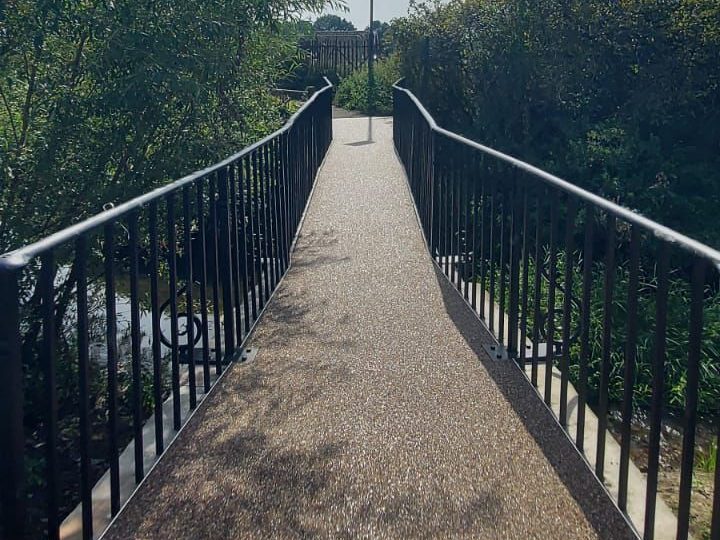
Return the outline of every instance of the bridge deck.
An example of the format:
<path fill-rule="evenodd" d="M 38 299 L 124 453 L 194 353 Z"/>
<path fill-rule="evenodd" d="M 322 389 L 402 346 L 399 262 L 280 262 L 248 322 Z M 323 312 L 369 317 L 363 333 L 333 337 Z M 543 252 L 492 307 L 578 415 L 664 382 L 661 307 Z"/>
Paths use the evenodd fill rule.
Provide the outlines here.
<path fill-rule="evenodd" d="M 335 120 L 335 141 L 321 173 L 297 246 L 292 268 L 273 299 L 251 344 L 260 350 L 253 364 L 235 367 L 203 405 L 111 529 L 108 538 L 354 537 L 631 538 L 630 531 L 518 370 L 509 363 L 491 361 L 481 350 L 490 336 L 434 266 L 424 246 L 402 169 L 392 148 L 390 119 L 373 119 L 373 143 L 367 142 L 368 119 Z"/>

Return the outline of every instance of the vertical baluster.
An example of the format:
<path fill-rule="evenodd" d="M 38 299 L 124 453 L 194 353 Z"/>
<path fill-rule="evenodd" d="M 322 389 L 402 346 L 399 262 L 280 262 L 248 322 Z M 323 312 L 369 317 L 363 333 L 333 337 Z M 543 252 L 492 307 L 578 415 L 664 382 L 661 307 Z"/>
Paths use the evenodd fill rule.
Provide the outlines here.
<path fill-rule="evenodd" d="M 266 143 L 259 151 L 262 159 L 261 182 L 261 197 L 263 213 L 263 244 L 265 256 L 265 263 L 264 267 L 266 300 L 269 300 L 271 294 L 274 288 L 273 277 L 273 263 L 272 244 L 272 234 L 270 214 L 269 189 L 270 184 L 269 169 L 269 158 L 267 150 L 268 146 Z"/>
<path fill-rule="evenodd" d="M 534 387 L 538 389 L 538 371 L 540 336 L 540 330 L 542 325 L 541 314 L 542 278 L 544 263 L 542 239 L 542 229 L 544 205 L 543 202 L 543 195 L 539 190 L 536 195 L 535 241 L 534 256 L 535 262 L 534 285 L 534 295 L 533 302 L 534 306 L 533 321 L 533 349 L 531 365 L 531 381 Z M 545 355 L 549 355 L 547 349 Z"/>
<path fill-rule="evenodd" d="M 445 233 L 446 237 L 445 254 L 445 274 L 453 284 L 452 267 L 453 262 L 452 258 L 454 252 L 453 248 L 454 244 L 453 238 L 454 200 L 454 191 L 453 172 L 451 167 L 452 159 L 452 145 L 446 143 L 445 153 L 444 174 L 444 178 L 446 194 L 446 202 L 445 209 L 446 213 L 445 220 Z"/>
<path fill-rule="evenodd" d="M 513 178 L 510 205 L 511 216 L 510 241 L 509 301 L 508 328 L 508 356 L 519 361 L 518 346 L 523 348 L 522 344 L 518 345 L 519 331 L 518 326 L 519 320 L 520 296 L 520 272 L 521 250 L 522 206 L 521 186 L 519 182 L 517 171 L 512 171 Z"/>
<path fill-rule="evenodd" d="M 218 213 L 220 232 L 219 261 L 223 300 L 223 329 L 225 349 L 225 357 L 228 361 L 235 353 L 234 308 L 233 304 L 234 288 L 232 266 L 232 244 L 230 226 L 230 219 L 231 215 L 230 208 L 228 178 L 228 171 L 223 166 L 217 174 L 219 198 L 218 205 Z"/>
<path fill-rule="evenodd" d="M 555 304 L 557 273 L 557 247 L 556 243 L 557 221 L 557 204 L 550 203 L 550 215 L 549 250 L 549 268 L 547 330 L 547 346 L 545 370 L 544 398 L 546 405 L 551 406 L 552 384 L 555 350 L 555 338 L 554 334 L 555 326 Z M 552 198 L 553 193 L 547 193 Z"/>
<path fill-rule="evenodd" d="M 431 134 L 428 128 L 424 125 L 423 134 L 423 178 L 422 187 L 423 191 L 422 195 L 423 201 L 423 220 L 422 220 L 426 243 L 431 242 L 431 231 L 432 227 L 431 218 L 431 213 L 432 201 L 431 197 L 432 189 L 431 184 L 432 180 L 431 173 L 432 164 Z"/>
<path fill-rule="evenodd" d="M 298 163 L 297 128 L 294 124 L 288 135 L 288 225 L 287 223 L 289 244 L 288 253 L 290 255 L 290 249 L 294 240 L 295 233 L 294 224 L 294 219 L 296 195 L 296 183 Z"/>
<path fill-rule="evenodd" d="M 445 193 L 445 257 L 445 274 L 452 282 L 451 267 L 452 254 L 453 250 L 452 236 L 453 200 L 453 190 L 452 173 L 450 169 L 451 157 L 450 146 L 446 141 L 444 152 L 445 159 L 443 165 Z"/>
<path fill-rule="evenodd" d="M 613 216 L 608 216 L 607 223 L 607 237 L 604 285 L 602 359 L 598 406 L 598 427 L 596 469 L 597 478 L 604 479 L 605 444 L 608 416 L 608 401 L 609 383 L 611 368 L 612 322 L 613 295 L 615 271 L 615 249 L 616 221 Z"/>
<path fill-rule="evenodd" d="M 282 134 L 275 141 L 276 146 L 275 151 L 276 158 L 275 162 L 276 168 L 276 189 L 275 196 L 276 200 L 277 232 L 277 255 L 279 259 L 280 275 L 281 280 L 288 268 L 287 251 L 287 243 L 285 217 L 285 196 L 284 192 L 285 184 L 285 169 L 287 157 L 285 148 L 286 134 Z"/>
<path fill-rule="evenodd" d="M 459 155 L 461 151 L 460 146 L 456 144 L 453 150 L 452 170 L 453 188 L 453 198 L 454 202 L 453 209 L 453 242 L 454 246 L 453 253 L 453 273 L 450 281 L 455 283 L 455 287 L 461 294 L 461 250 L 462 248 L 461 235 L 463 203 L 462 198 L 462 179 L 461 168 L 456 165 L 460 159 Z"/>
<path fill-rule="evenodd" d="M 480 185 L 476 176 L 477 172 L 477 152 L 472 152 L 470 160 L 470 174 L 469 181 L 471 182 L 472 204 L 472 262 L 470 272 L 472 282 L 470 296 L 471 294 L 471 305 L 476 314 L 478 309 L 477 303 L 478 299 L 477 290 L 477 275 L 478 253 L 479 244 L 478 239 L 479 214 L 481 206 L 480 193 Z"/>
<path fill-rule="evenodd" d="M 143 439 L 142 388 L 140 319 L 139 296 L 139 247 L 138 216 L 136 212 L 129 217 L 130 267 L 131 340 L 132 376 L 132 394 L 131 398 L 133 422 L 134 448 L 135 479 L 136 483 L 140 483 L 144 476 L 143 451 Z"/>
<path fill-rule="evenodd" d="M 624 383 L 622 410 L 621 443 L 618 500 L 618 506 L 625 513 L 627 509 L 628 476 L 629 470 L 631 434 L 631 426 L 633 407 L 633 395 L 635 379 L 638 329 L 638 299 L 639 277 L 640 243 L 640 233 L 637 226 L 632 226 L 630 245 L 630 260 L 627 311 L 627 336 L 625 350 Z"/>
<path fill-rule="evenodd" d="M 237 164 L 238 200 L 238 215 L 239 225 L 238 229 L 239 239 L 238 258 L 239 262 L 240 278 L 239 287 L 242 286 L 242 301 L 244 328 L 246 335 L 250 332 L 251 327 L 250 312 L 250 299 L 248 271 L 248 249 L 247 236 L 246 201 L 245 186 L 247 182 L 247 175 L 243 166 L 244 162 L 240 160 Z"/>
<path fill-rule="evenodd" d="M 480 238 L 481 242 L 480 247 L 480 306 L 479 311 L 482 319 L 487 320 L 488 315 L 486 309 L 487 281 L 487 266 L 488 248 L 489 222 L 488 217 L 489 211 L 488 188 L 483 169 L 484 163 L 483 157 L 481 155 L 480 162 L 479 172 L 478 170 L 481 193 Z"/>
<path fill-rule="evenodd" d="M 430 132 L 430 152 L 431 198 L 431 221 L 430 244 L 430 250 L 432 258 L 437 262 L 439 255 L 438 231 L 439 223 L 439 186 L 437 144 L 437 136 L 434 132 Z M 400 130 L 396 120 L 393 125 L 394 129 L 397 130 L 398 138 Z M 399 145 L 403 144 L 400 140 Z"/>
<path fill-rule="evenodd" d="M 238 181 L 236 177 L 236 164 L 232 163 L 228 168 L 228 181 L 230 192 L 230 230 L 232 250 L 231 249 L 232 269 L 232 275 L 235 285 L 233 288 L 233 294 L 235 313 L 235 326 L 234 330 L 237 344 L 241 344 L 243 340 L 242 311 L 243 307 L 241 296 L 243 296 L 241 272 L 241 268 L 242 264 L 240 258 L 242 253 L 240 249 L 240 237 L 241 226 L 239 222 Z M 241 174 L 237 169 L 237 177 Z"/>
<path fill-rule="evenodd" d="M 472 275 L 470 263 L 471 261 L 471 255 L 472 243 L 470 239 L 471 214 L 472 204 L 470 187 L 469 170 L 469 150 L 465 146 L 462 156 L 462 176 L 464 196 L 464 238 L 464 253 L 462 277 L 464 281 L 464 286 L 463 295 L 466 300 L 470 300 L 470 283 Z"/>
<path fill-rule="evenodd" d="M 495 255 L 496 223 L 495 212 L 497 207 L 498 191 L 497 180 L 490 174 L 491 190 L 491 194 L 489 204 L 489 223 L 488 240 L 489 266 L 488 270 L 489 274 L 489 308 L 488 319 L 489 329 L 491 333 L 495 333 L 495 287 L 496 283 L 495 268 Z"/>
<path fill-rule="evenodd" d="M 275 152 L 275 138 L 265 146 L 267 175 L 267 196 L 269 216 L 269 238 L 272 285 L 272 290 L 274 291 L 279 281 L 279 269 L 277 251 L 277 231 L 276 208 L 276 202 L 275 191 L 277 183 L 275 164 L 276 155 Z"/>
<path fill-rule="evenodd" d="M 42 302 L 42 364 L 44 379 L 45 419 L 46 468 L 45 473 L 47 480 L 46 485 L 47 523 L 48 539 L 59 539 L 59 476 L 57 451 L 58 431 L 58 412 L 56 366 L 56 337 L 55 320 L 54 281 L 56 270 L 54 252 L 51 250 L 44 253 L 41 258 L 41 268 L 38 286 L 40 287 Z"/>
<path fill-rule="evenodd" d="M 193 285 L 194 283 L 192 252 L 192 220 L 191 197 L 190 185 L 186 185 L 183 189 L 184 239 L 184 245 L 183 247 L 185 259 L 186 283 L 186 316 L 187 354 L 189 383 L 189 406 L 191 410 L 196 408 L 197 404 L 197 393 L 194 346 L 195 344 L 195 334 Z"/>
<path fill-rule="evenodd" d="M 177 245 L 175 215 L 175 195 L 171 193 L 166 196 L 168 250 L 167 261 L 169 269 L 170 322 L 171 326 L 171 370 L 173 405 L 173 426 L 175 431 L 179 431 L 181 426 L 180 376 L 179 371 L 179 339 L 177 293 Z"/>
<path fill-rule="evenodd" d="M 206 238 L 205 207 L 203 183 L 207 180 L 204 177 L 195 183 L 196 191 L 196 208 L 198 224 L 199 245 L 200 253 L 198 258 L 199 264 L 199 277 L 201 321 L 203 375 L 204 393 L 208 393 L 211 385 L 210 378 L 210 351 L 209 328 L 208 306 L 207 289 L 207 259 Z"/>
<path fill-rule="evenodd" d="M 215 369 L 217 378 L 221 375 L 223 369 L 222 364 L 221 322 L 220 309 L 220 288 L 218 247 L 219 231 L 218 213 L 217 186 L 217 176 L 212 174 L 209 178 L 209 203 L 211 230 L 210 255 L 212 274 L 213 329 L 214 339 L 215 361 Z"/>
<path fill-rule="evenodd" d="M 287 188 L 288 196 L 288 216 L 287 220 L 288 234 L 288 257 L 290 257 L 290 251 L 295 238 L 294 217 L 296 198 L 296 184 L 298 161 L 297 127 L 293 126 L 288 135 L 288 184 Z"/>
<path fill-rule="evenodd" d="M 158 245 L 158 205 L 156 200 L 150 204 L 149 225 L 150 258 L 149 263 L 151 307 L 152 341 L 153 373 L 153 392 L 156 456 L 162 454 L 164 450 L 163 412 L 162 387 L 162 350 L 160 338 L 161 332 L 160 321 L 158 276 L 159 272 Z"/>
<path fill-rule="evenodd" d="M 282 237 L 282 248 L 283 272 L 288 270 L 290 263 L 290 248 L 291 238 L 289 232 L 288 210 L 289 208 L 288 199 L 289 193 L 288 189 L 289 175 L 289 136 L 286 132 L 279 139 L 281 155 L 279 163 L 280 169 L 280 214 Z"/>
<path fill-rule="evenodd" d="M 263 225 L 263 216 L 261 196 L 262 182 L 261 164 L 257 151 L 252 154 L 253 178 L 253 195 L 252 199 L 253 205 L 253 212 L 255 219 L 255 235 L 254 244 L 256 252 L 256 273 L 258 277 L 258 288 L 259 310 L 263 309 L 267 300 L 266 289 L 266 281 L 267 277 L 264 274 L 263 264 L 264 256 L 262 223 Z"/>
<path fill-rule="evenodd" d="M 257 256 L 256 246 L 255 242 L 256 238 L 256 232 L 255 222 L 256 212 L 254 206 L 255 191 L 254 186 L 254 179 L 251 167 L 251 160 L 248 156 L 245 160 L 245 176 L 247 180 L 247 199 L 249 238 L 249 248 L 250 262 L 252 270 L 250 284 L 251 308 L 253 321 L 257 320 L 258 314 L 258 292 L 260 288 L 258 285 L 258 277 L 256 260 Z"/>
<path fill-rule="evenodd" d="M 657 282 L 653 364 L 652 391 L 650 415 L 650 432 L 648 444 L 648 460 L 644 536 L 644 540 L 652 540 L 654 536 L 655 518 L 657 494 L 661 428 L 664 394 L 667 320 L 668 290 L 669 286 L 669 247 L 666 243 L 661 241 L 658 254 L 657 273 Z"/>
<path fill-rule="evenodd" d="M 578 403 L 576 445 L 580 452 L 584 452 L 585 422 L 585 412 L 587 399 L 588 369 L 590 358 L 590 315 L 591 305 L 593 254 L 594 230 L 594 209 L 589 204 L 586 208 L 584 245 L 583 254 L 583 285 L 581 315 L 581 328 L 580 347 L 578 393 Z"/>
<path fill-rule="evenodd" d="M 498 341 L 502 344 L 506 345 L 505 339 L 506 323 L 506 319 L 507 315 L 506 311 L 507 273 L 507 259 L 509 254 L 508 237 L 508 232 L 509 228 L 507 224 L 510 202 L 509 189 L 504 185 L 501 189 L 499 204 L 500 204 L 500 228 L 499 235 L 500 243 L 499 266 L 499 293 L 498 322 L 499 326 L 498 333 Z"/>
<path fill-rule="evenodd" d="M 436 134 L 435 161 L 437 198 L 438 202 L 437 209 L 437 251 L 436 260 L 438 265 L 442 269 L 444 262 L 443 258 L 447 252 L 445 230 L 445 221 L 447 213 L 446 206 L 446 180 L 444 154 L 442 139 Z M 411 149 L 408 144 L 408 151 Z"/>
<path fill-rule="evenodd" d="M 694 263 L 691 281 L 691 296 L 687 372 L 687 381 L 685 391 L 684 427 L 683 438 L 678 513 L 677 540 L 687 540 L 689 532 L 696 429 L 700 362 L 702 350 L 704 300 L 706 263 L 703 259 L 697 258 Z"/>
<path fill-rule="evenodd" d="M 529 228 L 529 200 L 528 187 L 523 178 L 522 199 L 522 244 L 521 248 L 522 252 L 522 282 L 520 331 L 519 352 L 520 367 L 524 372 L 526 365 L 527 354 L 528 322 L 529 278 L 530 244 L 528 240 Z"/>
<path fill-rule="evenodd" d="M 115 247 L 115 230 L 113 222 L 105 225 L 104 234 L 104 262 L 105 284 L 106 328 L 107 362 L 108 383 L 107 388 L 108 410 L 108 457 L 110 472 L 111 515 L 115 516 L 120 510 L 119 458 L 118 407 L 118 369 L 116 293 L 114 265 Z"/>
<path fill-rule="evenodd" d="M 75 243 L 75 261 L 77 296 L 77 336 L 79 385 L 78 390 L 79 406 L 80 496 L 82 508 L 82 535 L 84 540 L 89 540 L 93 539 L 92 498 L 92 484 L 90 456 L 91 425 L 90 420 L 89 387 L 89 320 L 87 277 L 88 249 L 86 236 L 80 236 Z"/>
<path fill-rule="evenodd" d="M 0 312 L 0 379 L 3 383 L 3 388 L 0 394 L 0 477 L 0 496 L 2 516 L 2 529 L 9 538 L 23 538 L 25 525 L 25 498 L 23 406 L 23 374 L 21 348 L 19 280 L 21 271 L 0 265 L 0 296 L 3 300 L 3 308 Z"/>
<path fill-rule="evenodd" d="M 574 271 L 574 257 L 575 221 L 577 209 L 577 200 L 571 196 L 568 201 L 565 229 L 565 267 L 564 276 L 562 344 L 560 401 L 559 420 L 562 427 L 567 428 L 568 390 L 570 362 L 570 355 L 572 320 L 573 277 Z"/>
<path fill-rule="evenodd" d="M 445 254 L 445 274 L 452 284 L 453 281 L 452 272 L 453 240 L 454 199 L 454 186 L 451 166 L 452 160 L 451 144 L 446 144 L 445 153 L 444 174 L 444 178 L 446 194 L 446 202 L 445 209 L 446 213 L 445 222 L 446 247 Z"/>

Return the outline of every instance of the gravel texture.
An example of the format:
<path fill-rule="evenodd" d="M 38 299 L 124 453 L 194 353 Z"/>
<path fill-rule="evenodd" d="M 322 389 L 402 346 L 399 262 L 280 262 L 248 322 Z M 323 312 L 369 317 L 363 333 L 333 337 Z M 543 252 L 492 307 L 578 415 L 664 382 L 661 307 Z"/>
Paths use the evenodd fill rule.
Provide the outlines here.
<path fill-rule="evenodd" d="M 630 530 L 519 371 L 511 363 L 490 361 L 481 349 L 490 336 L 434 266 L 424 246 L 402 169 L 392 148 L 392 127 L 390 119 L 372 119 L 372 142 L 368 142 L 369 119 L 335 120 L 335 141 L 320 176 L 289 272 L 252 340 L 260 352 L 252 365 L 235 366 L 204 404 L 111 529 L 107 538 L 446 538 L 633 538 Z"/>

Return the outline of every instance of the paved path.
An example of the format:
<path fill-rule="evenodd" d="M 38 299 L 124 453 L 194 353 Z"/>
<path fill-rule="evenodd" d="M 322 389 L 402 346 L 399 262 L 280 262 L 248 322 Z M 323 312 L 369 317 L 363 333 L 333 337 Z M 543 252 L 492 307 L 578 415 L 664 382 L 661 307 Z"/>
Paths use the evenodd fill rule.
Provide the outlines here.
<path fill-rule="evenodd" d="M 435 269 L 422 241 L 403 173 L 392 147 L 390 119 L 373 119 L 373 143 L 368 142 L 368 119 L 335 120 L 336 139 L 318 182 L 289 272 L 252 341 L 261 351 L 252 365 L 236 366 L 207 400 L 110 531 L 109 538 L 443 538 L 625 538 L 631 535 L 608 499 L 515 367 L 487 359 L 480 345 L 489 335 Z"/>

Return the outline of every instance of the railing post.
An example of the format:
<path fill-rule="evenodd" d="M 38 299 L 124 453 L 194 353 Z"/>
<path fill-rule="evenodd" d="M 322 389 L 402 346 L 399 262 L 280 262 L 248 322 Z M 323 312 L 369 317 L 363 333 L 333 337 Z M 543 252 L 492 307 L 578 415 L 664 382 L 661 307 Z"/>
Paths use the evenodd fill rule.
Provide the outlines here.
<path fill-rule="evenodd" d="M 226 168 L 218 170 L 218 189 L 219 193 L 218 208 L 218 214 L 220 234 L 220 253 L 219 269 L 223 298 L 223 322 L 225 353 L 226 359 L 231 359 L 235 352 L 235 344 L 233 296 L 232 259 L 232 247 L 230 231 L 230 213 L 228 191 L 228 174 Z"/>
<path fill-rule="evenodd" d="M 521 237 L 521 218 L 522 214 L 521 201 L 521 193 L 520 184 L 517 171 L 513 171 L 513 184 L 511 192 L 512 196 L 511 213 L 510 274 L 509 307 L 509 322 L 507 339 L 508 343 L 508 356 L 513 359 L 518 359 L 519 321 L 519 288 L 520 258 L 522 246 Z M 520 343 L 519 347 L 523 347 L 525 345 Z"/>
<path fill-rule="evenodd" d="M 429 230 L 428 241 L 432 257 L 435 258 L 437 249 L 437 238 L 436 227 L 437 229 L 436 194 L 438 191 L 436 186 L 437 174 L 437 158 L 436 154 L 437 134 L 430 127 L 430 139 L 429 143 L 430 163 L 429 179 L 430 191 L 428 199 L 429 203 L 429 214 L 428 218 L 429 226 Z"/>
<path fill-rule="evenodd" d="M 23 375 L 21 348 L 19 289 L 19 271 L 14 269 L 0 268 L 0 296 L 4 305 L 0 312 L 0 380 L 2 384 L 0 395 L 0 499 L 2 505 L 2 538 L 9 540 L 23 538 L 25 518 L 24 489 Z"/>

